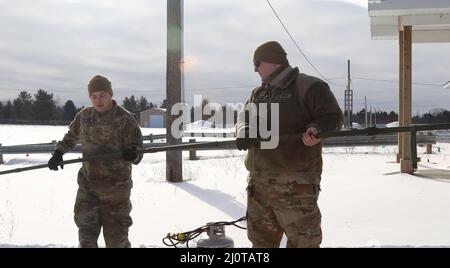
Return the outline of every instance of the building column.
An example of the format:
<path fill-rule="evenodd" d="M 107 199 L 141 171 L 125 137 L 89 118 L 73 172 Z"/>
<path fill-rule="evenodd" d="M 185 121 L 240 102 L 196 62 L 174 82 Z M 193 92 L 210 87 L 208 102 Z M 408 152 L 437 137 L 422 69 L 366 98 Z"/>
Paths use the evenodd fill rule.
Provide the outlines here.
<path fill-rule="evenodd" d="M 404 106 L 403 106 L 404 84 L 404 35 L 403 28 L 399 33 L 399 97 L 398 118 L 399 126 L 403 126 L 403 110 Z M 397 163 L 400 163 L 401 157 L 402 159 L 403 147 L 403 143 L 404 137 L 403 133 L 398 133 L 398 146 Z"/>
<path fill-rule="evenodd" d="M 412 26 L 404 26 L 404 76 L 403 74 L 404 80 L 404 90 L 402 98 L 403 100 L 403 111 L 402 126 L 410 126 L 412 123 Z M 406 173 L 413 174 L 413 169 L 411 155 L 411 133 L 404 133 L 404 138 L 402 144 L 403 151 L 402 154 L 402 158 L 400 162 L 401 166 L 401 172 Z"/>

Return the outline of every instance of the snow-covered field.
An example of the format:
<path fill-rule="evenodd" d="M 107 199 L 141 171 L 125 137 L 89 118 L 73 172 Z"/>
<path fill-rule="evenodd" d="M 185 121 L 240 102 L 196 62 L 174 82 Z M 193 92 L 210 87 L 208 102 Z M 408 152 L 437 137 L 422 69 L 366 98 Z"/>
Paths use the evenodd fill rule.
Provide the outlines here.
<path fill-rule="evenodd" d="M 439 143 L 433 147 L 434 154 L 426 156 L 424 147 L 418 147 L 418 152 L 423 161 L 419 163 L 419 169 L 414 176 L 399 173 L 399 166 L 396 162 L 396 147 L 388 146 L 345 148 L 324 148 L 324 170 L 322 180 L 322 191 L 319 201 L 323 217 L 323 247 L 450 247 L 450 143 Z M 243 164 L 244 153 L 239 151 L 199 151 L 200 160 L 188 161 L 188 152 L 184 152 L 184 182 L 176 184 L 165 182 L 165 153 L 146 154 L 140 165 L 133 167 L 134 187 L 132 191 L 133 217 L 134 224 L 130 229 L 130 238 L 133 247 L 165 247 L 161 240 L 166 234 L 190 231 L 209 222 L 235 220 L 245 215 L 246 205 L 246 171 Z M 44 169 L 0 176 L 0 247 L 74 247 L 78 246 L 77 229 L 73 221 L 73 207 L 77 189 L 76 176 L 81 164 L 72 164 L 57 172 Z M 48 142 L 61 139 L 68 127 L 0 125 L 0 143 L 7 145 Z M 5 164 L 0 165 L 0 170 L 4 170 L 46 163 L 50 155 L 46 154 L 23 155 L 4 155 Z M 244 230 L 227 226 L 226 235 L 234 240 L 236 247 L 251 247 Z M 164 133 L 162 129 L 143 129 L 143 134 Z M 68 153 L 64 157 L 65 161 L 81 155 Z M 98 242 L 104 247 L 103 237 Z"/>

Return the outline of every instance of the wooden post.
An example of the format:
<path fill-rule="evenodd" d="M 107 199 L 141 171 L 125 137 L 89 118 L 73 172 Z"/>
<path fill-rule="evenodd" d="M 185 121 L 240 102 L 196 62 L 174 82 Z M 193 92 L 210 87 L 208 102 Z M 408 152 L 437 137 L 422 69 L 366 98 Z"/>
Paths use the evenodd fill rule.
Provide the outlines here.
<path fill-rule="evenodd" d="M 428 154 L 432 154 L 432 144 L 430 143 L 431 144 L 427 144 L 426 149 L 426 153 Z M 432 136 L 432 132 L 428 132 L 427 134 L 428 136 Z"/>
<path fill-rule="evenodd" d="M 412 167 L 413 171 L 417 169 L 417 162 L 420 162 L 420 159 L 418 159 L 417 154 L 417 132 L 415 131 L 411 132 L 410 133 L 411 149 L 411 153 Z"/>
<path fill-rule="evenodd" d="M 183 0 L 167 0 L 167 63 L 166 86 L 166 99 L 167 103 L 166 120 L 166 127 L 167 143 L 170 145 L 176 145 L 182 142 L 181 138 L 175 139 L 171 132 L 171 128 L 172 124 L 179 115 L 171 115 L 171 109 L 173 105 L 182 101 L 182 69 L 183 47 Z M 183 182 L 182 165 L 182 151 L 166 151 L 166 180 L 173 182 Z"/>
<path fill-rule="evenodd" d="M 404 77 L 403 112 L 403 126 L 407 126 L 411 125 L 412 121 L 412 26 L 404 26 Z M 404 134 L 402 158 L 400 162 L 401 166 L 401 173 L 407 173 L 412 174 L 413 172 L 411 144 L 411 136 L 409 132 Z"/>
<path fill-rule="evenodd" d="M 404 84 L 404 32 L 400 30 L 399 35 L 399 101 L 398 118 L 399 126 L 403 126 L 403 116 L 404 112 L 403 110 L 404 104 L 403 106 Z M 398 133 L 398 146 L 397 163 L 400 163 L 401 157 L 402 159 L 403 147 L 403 143 L 404 137 L 403 133 Z"/>
<path fill-rule="evenodd" d="M 3 158 L 3 156 L 0 152 L 0 164 L 3 164 L 4 163 Z M 0 149 L 2 145 L 0 142 Z"/>
<path fill-rule="evenodd" d="M 198 157 L 196 155 L 196 150 L 190 150 L 189 153 L 189 159 L 192 160 L 198 160 Z M 189 143 L 195 143 L 196 141 L 196 139 L 189 139 Z"/>

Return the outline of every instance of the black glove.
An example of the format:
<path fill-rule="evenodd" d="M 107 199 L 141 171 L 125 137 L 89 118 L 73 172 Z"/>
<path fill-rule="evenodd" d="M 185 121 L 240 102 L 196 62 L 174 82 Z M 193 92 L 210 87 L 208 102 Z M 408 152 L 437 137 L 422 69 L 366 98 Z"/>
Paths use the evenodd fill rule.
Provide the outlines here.
<path fill-rule="evenodd" d="M 240 150 L 247 150 L 252 146 L 258 143 L 256 139 L 252 138 L 237 138 L 236 141 L 236 147 Z"/>
<path fill-rule="evenodd" d="M 245 128 L 245 136 L 236 138 L 236 146 L 238 149 L 239 150 L 247 150 L 253 146 L 259 143 L 259 139 L 257 138 L 250 138 L 249 132 L 249 128 Z"/>
<path fill-rule="evenodd" d="M 57 150 L 55 150 L 52 157 L 50 158 L 48 162 L 48 166 L 50 170 L 54 170 L 57 171 L 58 169 L 58 164 L 63 170 L 63 164 L 59 164 L 63 161 L 63 154 L 61 151 Z"/>
<path fill-rule="evenodd" d="M 137 148 L 138 147 L 134 146 L 129 148 L 124 148 L 122 151 L 122 155 L 124 160 L 132 162 L 133 161 L 138 157 Z"/>

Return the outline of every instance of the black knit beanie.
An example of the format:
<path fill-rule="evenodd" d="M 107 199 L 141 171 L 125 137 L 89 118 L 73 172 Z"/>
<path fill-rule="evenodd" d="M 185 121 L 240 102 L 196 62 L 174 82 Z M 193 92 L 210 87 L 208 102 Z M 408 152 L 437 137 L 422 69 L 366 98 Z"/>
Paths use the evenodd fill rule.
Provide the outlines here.
<path fill-rule="evenodd" d="M 270 41 L 261 45 L 255 50 L 253 59 L 254 63 L 259 60 L 260 61 L 262 61 L 275 64 L 280 64 L 284 66 L 288 66 L 289 62 L 287 58 L 287 54 L 283 48 L 278 42 L 274 41 Z"/>

